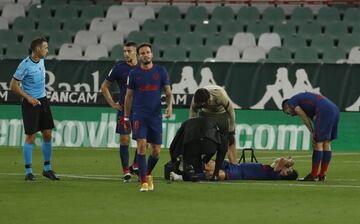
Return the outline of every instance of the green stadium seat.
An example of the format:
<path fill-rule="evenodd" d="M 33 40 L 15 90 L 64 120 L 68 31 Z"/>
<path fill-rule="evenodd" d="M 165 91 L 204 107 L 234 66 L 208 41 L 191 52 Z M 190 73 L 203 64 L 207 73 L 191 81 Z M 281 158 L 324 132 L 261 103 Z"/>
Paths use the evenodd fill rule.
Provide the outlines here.
<path fill-rule="evenodd" d="M 81 18 L 71 18 L 64 21 L 63 27 L 63 31 L 66 32 L 74 33 L 72 34 L 75 35 L 77 31 L 82 30 L 86 30 L 87 25 L 85 20 Z"/>
<path fill-rule="evenodd" d="M 91 5 L 93 4 L 93 0 L 69 0 L 69 4 L 72 6 L 78 6 L 83 7 L 81 6 Z M 101 4 L 96 4 L 99 5 Z M 100 1 L 99 3 L 101 3 Z"/>
<path fill-rule="evenodd" d="M 160 10 L 158 15 L 158 19 L 162 21 L 163 23 L 168 24 L 173 22 L 174 21 L 181 19 L 181 14 L 179 8 L 175 6 L 165 5 Z"/>
<path fill-rule="evenodd" d="M 211 34 L 217 33 L 218 31 L 218 25 L 212 21 L 211 21 L 207 23 L 205 23 L 201 22 L 196 24 L 194 32 L 197 33 L 203 37 L 205 37 Z"/>
<path fill-rule="evenodd" d="M 314 22 L 303 24 L 299 25 L 298 34 L 298 35 L 302 35 L 306 38 L 312 39 L 310 38 L 315 35 L 320 35 L 322 31 L 322 28 L 320 24 L 314 21 Z"/>
<path fill-rule="evenodd" d="M 101 7 L 101 5 L 90 5 L 84 6 L 81 9 L 80 7 L 81 14 L 81 18 L 85 21 L 92 21 L 90 20 L 96 17 L 104 17 L 105 13 L 104 13 L 105 11 L 103 7 Z"/>
<path fill-rule="evenodd" d="M 113 60 L 124 60 L 123 51 L 123 45 L 115 45 L 112 49 L 110 55 L 110 57 L 109 58 Z"/>
<path fill-rule="evenodd" d="M 48 6 L 53 8 L 53 9 L 59 6 L 65 5 L 67 4 L 67 0 L 44 0 L 43 3 L 43 5 Z"/>
<path fill-rule="evenodd" d="M 51 10 L 50 6 L 44 5 L 35 5 L 31 6 L 28 12 L 28 17 L 33 19 L 38 20 L 51 17 Z"/>
<path fill-rule="evenodd" d="M 334 40 L 332 37 L 325 35 L 315 35 L 317 36 L 313 36 L 311 42 L 311 48 L 315 49 L 319 52 L 323 52 L 327 49 L 335 48 L 334 47 Z"/>
<path fill-rule="evenodd" d="M 191 49 L 189 57 L 189 61 L 199 61 L 201 62 L 208 58 L 213 58 L 213 54 L 212 50 L 208 47 L 204 46 L 199 46 Z"/>
<path fill-rule="evenodd" d="M 247 25 L 247 29 L 246 33 L 247 32 L 253 33 L 256 38 L 258 38 L 262 33 L 266 33 L 269 32 L 269 25 L 261 22 L 257 23 L 251 23 Z"/>
<path fill-rule="evenodd" d="M 78 18 L 78 9 L 75 7 L 67 5 L 61 5 L 57 7 L 55 11 L 55 18 L 56 18 L 62 22 L 70 18 Z"/>
<path fill-rule="evenodd" d="M 318 53 L 315 49 L 311 48 L 298 48 L 295 53 L 294 62 L 299 63 L 318 63 L 319 61 L 318 57 Z"/>
<path fill-rule="evenodd" d="M 343 19 L 343 22 L 349 26 L 354 26 L 352 25 L 360 24 L 360 9 L 358 8 L 348 8 L 345 12 Z"/>
<path fill-rule="evenodd" d="M 30 45 L 30 44 L 34 38 L 39 37 L 46 37 L 50 34 L 48 32 L 44 32 L 39 30 L 33 30 L 35 31 L 30 31 L 24 34 L 23 38 L 22 39 L 22 43 L 26 45 Z"/>
<path fill-rule="evenodd" d="M 347 35 L 339 38 L 338 47 L 343 49 L 348 52 L 355 46 L 360 46 L 360 39 L 358 35 Z"/>
<path fill-rule="evenodd" d="M 291 22 L 298 25 L 301 24 L 307 23 L 313 21 L 314 17 L 313 11 L 308 7 L 295 7 L 292 12 L 291 15 Z"/>
<path fill-rule="evenodd" d="M 153 42 L 153 46 L 157 46 L 155 47 L 160 50 L 164 50 L 166 48 L 171 47 L 177 45 L 177 43 L 176 36 L 170 33 L 160 33 L 156 35 L 155 34 Z"/>
<path fill-rule="evenodd" d="M 126 39 L 128 41 L 126 42 L 132 41 L 136 43 L 150 42 L 150 38 L 145 32 L 141 31 L 133 31 L 131 32 L 130 32 Z"/>
<path fill-rule="evenodd" d="M 339 48 L 331 48 L 327 49 L 323 52 L 323 56 L 322 61 L 325 63 L 335 63 L 339 60 L 342 59 L 346 59 L 346 51 L 344 49 L 337 47 Z"/>
<path fill-rule="evenodd" d="M 22 35 L 27 32 L 35 30 L 35 21 L 33 18 L 29 17 L 17 17 L 14 22 L 12 28 L 13 31 L 18 34 Z"/>
<path fill-rule="evenodd" d="M 280 7 L 267 7 L 264 11 L 262 17 L 262 21 L 272 25 L 274 24 L 283 22 L 285 19 L 285 15 L 284 10 Z"/>
<path fill-rule="evenodd" d="M 171 47 L 164 49 L 164 53 L 162 59 L 164 61 L 183 61 L 187 60 L 186 51 L 186 49 L 180 46 L 174 46 L 172 47 Z"/>
<path fill-rule="evenodd" d="M 213 11 L 211 17 L 211 21 L 212 23 L 223 24 L 231 21 L 235 19 L 234 12 L 231 7 L 225 6 L 217 6 Z"/>
<path fill-rule="evenodd" d="M 288 36 L 284 38 L 283 43 L 283 47 L 285 47 L 289 49 L 289 50 L 293 52 L 297 50 L 299 48 L 305 48 L 307 44 L 306 41 L 306 40 L 303 36 L 299 35 L 294 35 L 292 36 Z"/>
<path fill-rule="evenodd" d="M 352 35 L 355 35 L 360 36 L 360 23 L 358 24 L 354 24 L 352 28 Z"/>
<path fill-rule="evenodd" d="M 18 39 L 17 34 L 14 32 L 10 30 L 0 30 L 0 46 L 1 48 L 5 48 L 7 45 L 16 43 Z"/>
<path fill-rule="evenodd" d="M 148 19 L 143 23 L 142 27 L 142 31 L 149 35 L 149 36 L 153 36 L 158 33 L 161 33 L 165 31 L 165 25 L 162 21 L 155 19 Z"/>
<path fill-rule="evenodd" d="M 206 37 L 205 46 L 206 47 L 210 49 L 212 51 L 216 52 L 216 51 L 220 46 L 224 45 L 228 45 L 230 44 L 229 39 L 222 31 L 221 33 L 215 34 L 210 35 Z"/>
<path fill-rule="evenodd" d="M 321 7 L 319 10 L 317 17 L 317 19 L 318 23 L 322 24 L 326 24 L 330 22 L 337 21 L 341 20 L 340 19 L 340 14 L 338 9 L 334 7 Z"/>
<path fill-rule="evenodd" d="M 240 21 L 236 20 L 235 21 L 231 21 L 221 25 L 221 33 L 226 35 L 228 37 L 232 38 L 236 33 L 240 32 L 244 32 L 245 28 L 245 24 Z"/>
<path fill-rule="evenodd" d="M 282 38 L 296 34 L 296 26 L 295 24 L 291 22 L 286 22 L 288 23 L 282 23 L 274 24 L 273 32 L 278 33 Z"/>
<path fill-rule="evenodd" d="M 178 37 L 179 36 L 185 33 L 189 33 L 191 30 L 191 25 L 188 21 L 182 20 L 175 20 L 177 21 L 172 21 L 168 26 L 168 28 L 167 32 L 174 35 Z"/>
<path fill-rule="evenodd" d="M 287 62 L 291 62 L 291 51 L 285 47 L 274 47 L 269 51 L 268 55 L 268 59 L 266 60 L 267 62 L 282 63 Z"/>
<path fill-rule="evenodd" d="M 185 20 L 191 23 L 191 24 L 195 24 L 199 22 L 200 21 L 208 20 L 208 14 L 206 8 L 203 6 L 190 6 L 187 11 L 186 13 Z"/>
<path fill-rule="evenodd" d="M 72 35 L 70 32 L 56 31 L 51 33 L 50 32 L 49 39 L 49 47 L 56 49 L 54 50 L 59 50 L 62 44 L 67 43 L 72 43 Z"/>
<path fill-rule="evenodd" d="M 260 14 L 257 8 L 252 6 L 244 6 L 240 8 L 237 14 L 237 20 L 238 22 L 246 24 L 253 23 L 257 22 L 260 18 Z"/>
<path fill-rule="evenodd" d="M 197 33 L 187 33 L 189 34 L 185 34 L 181 36 L 180 37 L 180 41 L 179 45 L 186 49 L 191 50 L 192 47 L 197 46 L 202 46 L 203 44 L 203 37 Z"/>
<path fill-rule="evenodd" d="M 47 33 L 60 30 L 61 28 L 61 21 L 56 18 L 48 18 L 46 19 L 40 20 L 37 29 L 42 32 Z"/>
<path fill-rule="evenodd" d="M 325 27 L 325 35 L 330 36 L 336 38 L 340 37 L 341 36 L 348 35 L 348 29 L 347 24 L 344 23 L 339 21 L 334 21 L 336 22 L 331 22 L 326 24 Z"/>
<path fill-rule="evenodd" d="M 4 58 L 11 59 L 22 59 L 28 56 L 29 54 L 29 48 L 25 46 L 28 46 L 20 43 L 14 43 L 16 44 L 11 44 L 7 46 L 6 51 L 6 55 L 5 53 Z"/>

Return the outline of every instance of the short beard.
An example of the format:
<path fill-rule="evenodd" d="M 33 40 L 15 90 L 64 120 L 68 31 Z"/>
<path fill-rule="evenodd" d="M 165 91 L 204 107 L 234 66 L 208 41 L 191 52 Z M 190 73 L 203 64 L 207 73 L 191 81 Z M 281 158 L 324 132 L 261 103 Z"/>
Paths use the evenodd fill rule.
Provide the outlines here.
<path fill-rule="evenodd" d="M 145 65 L 147 65 L 151 63 L 150 59 L 149 61 L 143 61 L 141 62 Z"/>

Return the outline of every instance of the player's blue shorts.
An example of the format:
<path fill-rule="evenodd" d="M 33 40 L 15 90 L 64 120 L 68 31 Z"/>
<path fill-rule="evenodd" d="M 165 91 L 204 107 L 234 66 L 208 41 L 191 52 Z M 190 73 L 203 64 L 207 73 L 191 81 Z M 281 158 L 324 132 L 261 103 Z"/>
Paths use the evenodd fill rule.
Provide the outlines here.
<path fill-rule="evenodd" d="M 133 131 L 132 137 L 134 140 L 141 139 L 147 139 L 148 144 L 149 143 L 156 144 L 162 144 L 162 115 L 156 116 L 145 117 L 135 113 L 133 115 L 132 129 Z"/>
<path fill-rule="evenodd" d="M 124 128 L 124 111 L 118 111 L 117 115 L 117 119 L 116 132 L 117 133 L 121 135 L 129 135 L 130 133 L 130 131 L 126 131 Z M 132 117 L 131 114 L 129 118 L 131 123 L 132 123 Z"/>
<path fill-rule="evenodd" d="M 329 106 L 323 105 L 325 106 L 319 106 L 316 116 L 314 120 L 314 141 L 317 142 L 322 142 L 326 140 L 330 140 L 329 141 L 333 140 L 337 138 L 337 133 L 339 118 L 339 110 L 337 107 L 333 106 Z"/>

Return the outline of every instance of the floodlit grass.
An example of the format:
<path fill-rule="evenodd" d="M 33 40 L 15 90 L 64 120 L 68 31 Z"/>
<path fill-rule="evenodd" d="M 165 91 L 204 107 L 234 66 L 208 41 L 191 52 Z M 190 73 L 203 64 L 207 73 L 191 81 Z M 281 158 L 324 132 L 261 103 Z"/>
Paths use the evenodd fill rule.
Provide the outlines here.
<path fill-rule="evenodd" d="M 169 159 L 168 152 L 164 151 L 154 171 L 155 181 L 155 192 L 139 193 L 139 186 L 135 179 L 130 183 L 125 184 L 119 179 L 122 175 L 119 163 L 118 150 L 78 149 L 57 148 L 53 154 L 53 168 L 59 174 L 61 181 L 53 182 L 46 179 L 40 175 L 42 168 L 42 155 L 38 148 L 34 149 L 33 169 L 37 180 L 33 182 L 24 182 L 22 152 L 20 148 L 2 147 L 0 151 L 0 224 L 15 223 L 40 224 L 105 223 L 148 223 L 166 224 L 187 223 L 223 223 L 280 223 L 343 223 L 359 223 L 360 217 L 359 209 L 360 197 L 360 153 L 334 153 L 326 183 L 304 183 L 293 181 L 253 181 L 186 183 L 170 182 L 163 179 L 163 166 Z M 296 161 L 295 167 L 299 170 L 301 176 L 306 175 L 310 169 L 311 161 L 311 152 L 267 151 L 256 151 L 257 160 L 263 163 L 269 163 L 278 156 L 292 155 Z"/>

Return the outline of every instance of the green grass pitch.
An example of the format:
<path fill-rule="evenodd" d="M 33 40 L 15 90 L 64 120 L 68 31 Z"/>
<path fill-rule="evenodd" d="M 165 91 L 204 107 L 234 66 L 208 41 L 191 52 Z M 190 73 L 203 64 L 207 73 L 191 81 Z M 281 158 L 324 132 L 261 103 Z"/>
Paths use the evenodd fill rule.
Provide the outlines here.
<path fill-rule="evenodd" d="M 302 224 L 311 223 L 342 223 L 360 223 L 360 153 L 334 153 L 326 183 L 304 183 L 293 181 L 253 181 L 186 183 L 170 182 L 163 179 L 163 166 L 169 159 L 168 151 L 163 151 L 158 164 L 154 171 L 155 181 L 155 192 L 139 193 L 139 184 L 134 180 L 130 183 L 124 184 L 120 178 L 122 174 L 120 170 L 118 151 L 113 149 L 109 150 L 87 149 L 74 149 L 56 148 L 53 153 L 53 168 L 59 174 L 61 181 L 53 182 L 46 179 L 40 175 L 42 167 L 42 157 L 39 148 L 34 149 L 33 169 L 37 180 L 33 182 L 24 182 L 22 152 L 20 148 L 9 148 L 1 147 L 0 152 L 0 224 L 15 224 L 20 223 L 33 224 L 65 224 L 82 223 L 91 224 L 132 223 L 161 224 L 214 223 L 218 224 L 237 223 L 280 223 Z M 256 151 L 258 162 L 269 163 L 278 156 L 292 155 L 296 161 L 295 167 L 299 170 L 300 176 L 306 175 L 311 165 L 311 152 L 269 151 Z"/>

